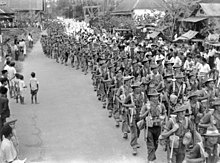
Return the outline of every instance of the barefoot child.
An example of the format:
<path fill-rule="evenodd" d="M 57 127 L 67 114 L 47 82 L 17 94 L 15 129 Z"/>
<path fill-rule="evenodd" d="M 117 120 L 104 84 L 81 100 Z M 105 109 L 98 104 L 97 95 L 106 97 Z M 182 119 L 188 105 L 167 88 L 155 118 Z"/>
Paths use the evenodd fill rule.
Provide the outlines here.
<path fill-rule="evenodd" d="M 39 103 L 38 102 L 37 99 L 37 95 L 39 88 L 39 83 L 36 77 L 35 78 L 36 75 L 33 71 L 31 74 L 30 84 L 31 96 L 31 101 L 33 105 L 34 101 L 35 98 L 35 104 Z"/>
<path fill-rule="evenodd" d="M 25 84 L 24 80 L 24 76 L 22 75 L 20 75 L 19 85 L 20 95 L 20 103 L 23 104 L 24 104 L 24 96 L 25 88 L 27 88 L 27 86 Z"/>

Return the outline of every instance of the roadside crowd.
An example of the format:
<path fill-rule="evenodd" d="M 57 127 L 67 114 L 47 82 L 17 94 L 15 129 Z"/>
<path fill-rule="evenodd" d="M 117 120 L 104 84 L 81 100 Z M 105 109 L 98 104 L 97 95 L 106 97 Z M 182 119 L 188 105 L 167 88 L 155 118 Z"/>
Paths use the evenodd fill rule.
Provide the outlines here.
<path fill-rule="evenodd" d="M 15 99 L 17 104 L 18 103 L 25 104 L 25 102 L 24 95 L 27 88 L 27 87 L 24 81 L 24 76 L 21 74 L 16 72 L 15 66 L 15 62 L 13 61 L 12 60 L 10 56 L 6 56 L 6 59 L 5 64 L 3 68 L 1 77 L 0 78 L 0 134 L 1 138 L 0 147 L 0 162 L 3 163 L 23 163 L 27 160 L 19 160 L 19 144 L 18 137 L 17 137 L 15 124 L 17 120 L 11 117 L 11 112 L 9 106 L 9 100 Z M 32 72 L 30 76 L 31 76 L 29 83 L 31 98 L 31 103 L 38 103 L 37 98 L 37 93 L 39 89 L 39 83 L 34 72 Z"/>
<path fill-rule="evenodd" d="M 113 119 L 117 128 L 121 126 L 121 130 L 123 139 L 130 139 L 130 144 L 133 155 L 138 155 L 138 149 L 144 144 L 139 144 L 140 134 L 142 131 L 147 147 L 147 161 L 151 163 L 155 162 L 158 145 L 161 145 L 167 154 L 167 162 L 172 163 L 183 163 L 181 162 L 193 163 L 197 162 L 216 163 L 220 161 L 220 100 L 219 96 L 220 54 L 217 47 L 199 43 L 171 43 L 160 38 L 139 40 L 134 36 L 128 38 L 115 34 L 99 31 L 95 31 L 87 26 L 81 27 L 81 31 L 76 31 L 72 34 L 66 33 L 66 28 L 75 26 L 74 22 L 68 24 L 51 21 L 47 31 L 48 35 L 42 35 L 41 41 L 44 52 L 47 57 L 54 59 L 59 63 L 67 65 L 70 64 L 73 68 L 80 69 L 87 75 L 90 71 L 92 75 L 92 82 L 97 95 L 97 99 L 103 103 L 103 108 L 106 108 L 109 114 L 108 117 Z"/>

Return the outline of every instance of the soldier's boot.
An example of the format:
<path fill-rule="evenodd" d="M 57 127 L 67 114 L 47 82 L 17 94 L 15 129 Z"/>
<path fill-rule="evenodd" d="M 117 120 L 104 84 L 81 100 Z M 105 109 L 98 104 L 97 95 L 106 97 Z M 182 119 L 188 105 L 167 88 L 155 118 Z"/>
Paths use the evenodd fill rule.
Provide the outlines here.
<path fill-rule="evenodd" d="M 120 124 L 117 120 L 115 125 L 117 128 L 120 127 Z"/>
<path fill-rule="evenodd" d="M 137 148 L 134 147 L 133 150 L 132 154 L 135 156 L 137 155 Z"/>
<path fill-rule="evenodd" d="M 20 104 L 22 104 L 22 97 L 20 96 L 19 100 L 20 98 Z"/>
<path fill-rule="evenodd" d="M 128 139 L 128 133 L 124 133 L 123 136 L 124 139 Z"/>
<path fill-rule="evenodd" d="M 140 144 L 136 143 L 138 144 L 134 147 L 139 148 L 141 147 Z"/>
<path fill-rule="evenodd" d="M 16 103 L 20 102 L 18 100 L 18 96 L 16 96 Z"/>
<path fill-rule="evenodd" d="M 22 104 L 24 104 L 24 97 L 22 97 Z"/>
<path fill-rule="evenodd" d="M 109 112 L 109 113 L 108 117 L 111 118 L 112 116 L 112 112 Z"/>

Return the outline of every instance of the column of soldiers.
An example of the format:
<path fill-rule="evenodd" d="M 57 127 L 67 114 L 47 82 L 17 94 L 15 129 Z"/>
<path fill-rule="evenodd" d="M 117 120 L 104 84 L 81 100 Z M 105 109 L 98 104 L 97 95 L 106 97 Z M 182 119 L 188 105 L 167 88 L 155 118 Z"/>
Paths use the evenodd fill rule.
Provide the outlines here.
<path fill-rule="evenodd" d="M 80 31 L 71 36 L 67 35 L 62 24 L 55 23 L 51 23 L 48 29 L 48 35 L 42 36 L 41 42 L 45 55 L 67 65 L 69 60 L 72 67 L 83 71 L 85 75 L 90 71 L 92 75 L 92 82 L 97 95 L 97 99 L 103 104 L 103 108 L 107 109 L 109 118 L 113 118 L 118 129 L 121 125 L 122 137 L 125 139 L 130 139 L 130 145 L 132 149 L 132 154 L 137 156 L 138 152 L 140 135 L 142 131 L 147 147 L 147 159 L 149 163 L 153 163 L 156 159 L 156 153 L 159 143 L 167 153 L 167 162 L 173 163 L 192 162 L 201 162 L 214 163 L 218 162 L 220 150 L 218 143 L 220 143 L 220 105 L 218 81 L 219 72 L 214 69 L 211 70 L 203 57 L 198 53 L 190 51 L 185 55 L 185 59 L 180 59 L 183 55 L 176 47 L 169 44 L 165 45 L 161 45 L 156 42 L 151 40 L 147 40 L 143 43 L 131 38 L 129 40 L 109 34 L 91 33 L 85 30 Z M 220 54 L 216 53 L 216 58 Z"/>

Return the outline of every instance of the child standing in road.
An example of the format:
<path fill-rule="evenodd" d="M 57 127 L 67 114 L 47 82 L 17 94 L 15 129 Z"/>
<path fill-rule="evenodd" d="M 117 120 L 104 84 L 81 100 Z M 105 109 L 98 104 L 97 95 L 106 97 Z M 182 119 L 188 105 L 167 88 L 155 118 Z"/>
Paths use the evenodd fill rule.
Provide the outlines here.
<path fill-rule="evenodd" d="M 20 75 L 19 85 L 20 95 L 20 103 L 23 104 L 24 104 L 24 96 L 25 88 L 27 88 L 27 86 L 25 84 L 24 80 L 24 76 L 22 75 Z"/>
<path fill-rule="evenodd" d="M 36 77 L 36 75 L 33 71 L 31 74 L 30 83 L 31 97 L 31 101 L 33 105 L 34 101 L 35 98 L 35 104 L 39 103 L 38 102 L 37 99 L 37 95 L 39 88 L 39 83 Z"/>

